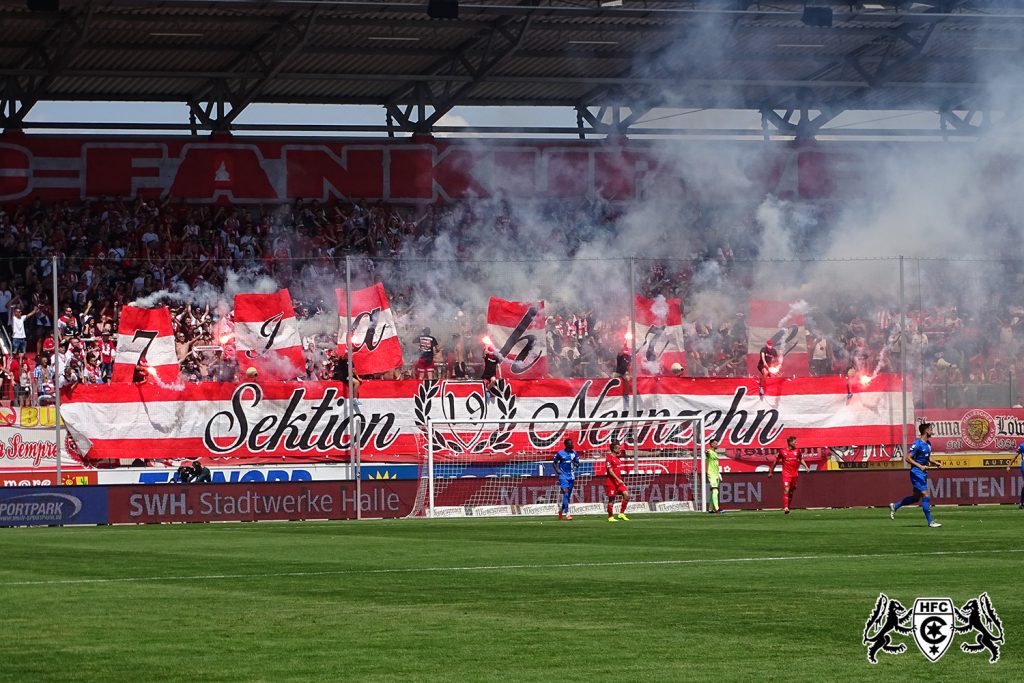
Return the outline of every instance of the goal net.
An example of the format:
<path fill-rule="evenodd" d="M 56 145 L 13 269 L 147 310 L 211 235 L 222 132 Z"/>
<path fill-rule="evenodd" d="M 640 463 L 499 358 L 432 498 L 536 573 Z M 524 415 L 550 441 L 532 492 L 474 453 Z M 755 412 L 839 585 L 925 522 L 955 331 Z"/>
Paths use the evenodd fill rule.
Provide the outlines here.
<path fill-rule="evenodd" d="M 580 460 L 571 499 L 570 514 L 606 514 L 606 459 L 611 442 L 621 444 L 619 475 L 631 493 L 627 513 L 706 510 L 705 433 L 700 418 L 662 417 L 632 417 L 626 418 L 531 420 L 500 419 L 475 421 L 459 420 L 428 420 L 420 434 L 420 452 L 424 461 L 412 516 L 450 517 L 455 516 L 556 515 L 562 498 L 552 460 L 567 438 L 572 440 Z"/>

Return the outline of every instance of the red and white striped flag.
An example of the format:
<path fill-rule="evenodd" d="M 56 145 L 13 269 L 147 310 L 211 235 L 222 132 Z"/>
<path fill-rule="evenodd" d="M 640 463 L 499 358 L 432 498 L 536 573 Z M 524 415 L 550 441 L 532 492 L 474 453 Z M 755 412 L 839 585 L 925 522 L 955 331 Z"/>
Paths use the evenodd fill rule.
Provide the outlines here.
<path fill-rule="evenodd" d="M 133 381 L 136 367 L 141 365 L 150 376 L 165 384 L 176 383 L 179 377 L 179 368 L 169 310 L 165 307 L 147 309 L 126 305 L 121 310 L 117 338 L 117 346 L 111 382 L 129 383 Z"/>
<path fill-rule="evenodd" d="M 548 373 L 548 362 L 546 350 L 544 302 L 528 303 L 509 301 L 492 297 L 489 302 L 487 318 L 489 336 L 502 359 L 502 367 L 506 377 L 517 379 L 529 379 L 546 377 Z"/>
<path fill-rule="evenodd" d="M 394 318 L 382 282 L 370 287 L 351 291 L 351 333 L 347 327 L 348 317 L 346 313 L 346 289 L 337 289 L 339 319 L 338 354 L 347 354 L 347 340 L 352 339 L 353 364 L 356 374 L 373 374 L 386 372 L 403 365 L 402 351 Z"/>
<path fill-rule="evenodd" d="M 300 335 L 289 290 L 285 289 L 272 294 L 236 294 L 234 302 L 234 339 L 240 375 L 245 375 L 250 368 L 255 368 L 263 380 L 291 380 L 301 376 L 306 368 Z"/>
<path fill-rule="evenodd" d="M 805 376 L 809 374 L 809 357 L 806 339 L 805 319 L 804 314 L 807 309 L 807 303 L 802 301 L 790 303 L 781 301 L 759 300 L 751 300 L 747 323 L 748 337 L 747 367 L 750 374 L 758 375 L 757 367 L 760 356 L 760 351 L 768 339 L 772 339 L 774 348 L 778 350 L 782 365 L 781 375 Z"/>
<path fill-rule="evenodd" d="M 685 369 L 686 359 L 682 321 L 681 303 L 679 299 L 667 299 L 662 296 L 652 299 L 635 296 L 638 364 L 637 373 L 641 375 L 656 375 L 668 373 L 674 363 L 678 363 Z"/>

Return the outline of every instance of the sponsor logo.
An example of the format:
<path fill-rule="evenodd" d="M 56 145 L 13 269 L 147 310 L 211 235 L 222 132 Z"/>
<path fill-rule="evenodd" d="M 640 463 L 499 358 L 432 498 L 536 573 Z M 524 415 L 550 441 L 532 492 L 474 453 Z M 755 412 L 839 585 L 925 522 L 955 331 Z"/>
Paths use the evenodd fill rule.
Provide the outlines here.
<path fill-rule="evenodd" d="M 82 510 L 84 504 L 78 497 L 70 494 L 48 493 L 29 493 L 7 497 L 0 501 L 0 523 L 64 523 L 74 520 Z"/>
<path fill-rule="evenodd" d="M 414 480 L 419 478 L 419 465 L 400 464 L 398 465 L 368 465 L 364 464 L 360 471 L 360 479 L 371 481 L 382 480 Z"/>
<path fill-rule="evenodd" d="M 280 469 L 264 470 L 255 469 L 244 471 L 235 470 L 225 471 L 213 469 L 211 473 L 211 483 L 252 483 L 298 481 L 313 481 L 313 476 L 308 470 L 298 469 L 284 470 Z M 138 476 L 138 483 L 145 484 L 152 484 L 169 483 L 174 472 L 168 470 L 149 472 L 140 472 Z"/>
<path fill-rule="evenodd" d="M 862 642 L 868 648 L 867 660 L 876 665 L 878 653 L 901 654 L 907 650 L 906 643 L 893 641 L 893 636 L 912 636 L 921 653 L 931 662 L 936 662 L 949 650 L 956 635 L 974 635 L 974 640 L 960 643 L 961 652 L 970 654 L 987 653 L 991 664 L 998 662 L 1005 637 L 1002 624 L 986 591 L 957 608 L 951 598 L 918 598 L 910 608 L 883 593 L 879 594 L 873 609 L 865 624 Z"/>

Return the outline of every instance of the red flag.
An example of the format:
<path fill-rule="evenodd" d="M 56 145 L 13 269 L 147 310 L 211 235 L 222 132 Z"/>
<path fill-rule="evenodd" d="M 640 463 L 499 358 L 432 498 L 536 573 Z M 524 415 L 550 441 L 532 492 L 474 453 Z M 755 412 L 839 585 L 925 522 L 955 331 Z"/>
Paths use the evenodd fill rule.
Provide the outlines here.
<path fill-rule="evenodd" d="M 676 362 L 686 369 L 686 358 L 682 320 L 681 304 L 679 299 L 667 299 L 662 296 L 652 299 L 635 296 L 637 340 L 637 356 L 639 363 L 636 370 L 639 375 L 652 375 L 667 374 Z"/>
<path fill-rule="evenodd" d="M 493 344 L 502 358 L 502 366 L 506 377 L 517 379 L 537 378 L 546 377 L 548 373 L 546 348 L 544 302 L 530 303 L 516 302 L 490 297 L 487 316 L 488 330 Z"/>
<path fill-rule="evenodd" d="M 121 309 L 117 340 L 117 348 L 111 381 L 129 383 L 133 381 L 137 365 L 141 366 L 150 376 L 165 384 L 178 382 L 179 367 L 172 330 L 170 313 L 166 307 L 147 309 L 126 305 Z"/>
<path fill-rule="evenodd" d="M 302 375 L 305 368 L 305 357 L 289 290 L 285 289 L 272 294 L 236 294 L 234 302 L 234 339 L 240 375 L 247 375 L 250 368 L 255 368 L 261 378 L 271 380 L 292 380 Z"/>
<path fill-rule="evenodd" d="M 353 345 L 353 363 L 356 374 L 372 374 L 381 373 L 403 366 L 402 351 L 393 315 L 382 283 L 377 283 L 371 287 L 352 291 L 350 296 L 352 307 L 350 332 L 346 325 L 349 319 L 346 313 L 346 289 L 336 289 L 340 322 L 339 328 L 338 347 L 339 355 L 347 353 L 347 340 L 351 338 Z"/>
<path fill-rule="evenodd" d="M 757 367 L 760 351 L 768 339 L 772 339 L 774 347 L 778 350 L 782 365 L 781 375 L 809 376 L 809 357 L 806 340 L 805 317 L 806 303 L 802 301 L 792 303 L 766 300 L 751 300 L 747 323 L 748 337 L 747 367 L 750 374 L 758 375 Z"/>

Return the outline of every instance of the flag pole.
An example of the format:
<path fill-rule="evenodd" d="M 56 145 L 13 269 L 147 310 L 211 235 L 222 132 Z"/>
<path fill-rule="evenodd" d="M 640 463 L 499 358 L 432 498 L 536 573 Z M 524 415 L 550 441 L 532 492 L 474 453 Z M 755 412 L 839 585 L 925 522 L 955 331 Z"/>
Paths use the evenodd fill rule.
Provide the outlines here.
<path fill-rule="evenodd" d="M 354 363 L 352 343 L 351 290 L 351 257 L 347 254 L 345 258 L 346 272 L 346 302 L 345 345 L 348 364 L 348 399 L 346 403 L 349 417 L 350 447 L 350 460 L 353 468 L 356 490 L 356 519 L 360 521 L 362 504 L 361 495 L 361 462 L 359 438 L 360 438 L 356 414 L 353 410 L 354 404 Z"/>
<path fill-rule="evenodd" d="M 56 362 L 59 351 L 58 313 L 59 309 L 58 292 L 58 264 L 57 257 L 55 254 L 52 258 L 52 266 L 53 306 L 52 317 L 54 348 L 54 362 L 52 366 L 54 374 L 55 402 L 55 424 L 56 470 L 55 485 L 62 485 L 61 425 L 60 408 L 60 387 L 61 379 Z"/>
<path fill-rule="evenodd" d="M 908 339 L 906 328 L 906 314 L 904 286 L 905 282 L 904 273 L 904 255 L 899 255 L 899 295 L 900 317 L 900 363 L 902 410 L 901 444 L 902 450 L 901 456 L 905 457 L 908 445 L 907 423 L 908 417 L 908 411 L 906 369 L 907 343 Z M 905 459 L 902 466 L 907 467 Z"/>

